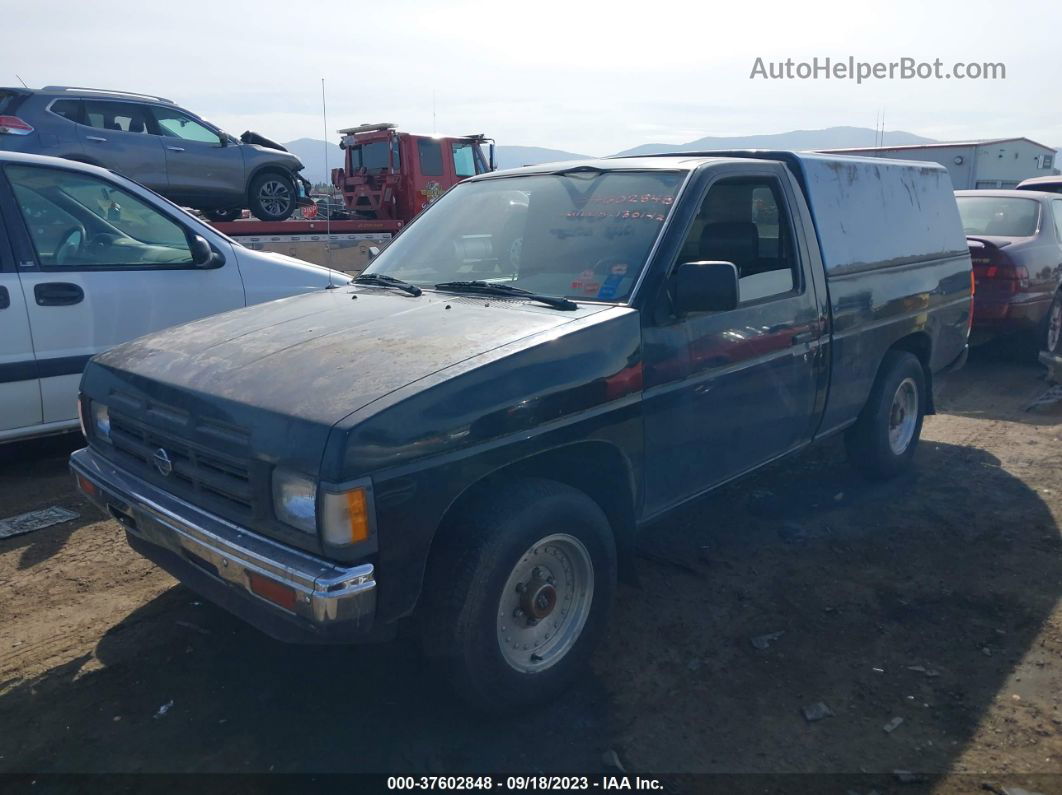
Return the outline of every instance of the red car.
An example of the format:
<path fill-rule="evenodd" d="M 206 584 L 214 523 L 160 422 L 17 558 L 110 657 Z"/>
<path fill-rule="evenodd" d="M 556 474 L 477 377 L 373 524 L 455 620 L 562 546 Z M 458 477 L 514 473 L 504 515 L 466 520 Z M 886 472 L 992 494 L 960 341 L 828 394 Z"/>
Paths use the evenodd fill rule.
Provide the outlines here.
<path fill-rule="evenodd" d="M 956 190 L 957 201 L 972 259 L 976 288 L 974 306 L 972 342 L 977 342 L 1003 333 L 1022 332 L 1034 334 L 1039 347 L 1055 353 L 1062 352 L 1060 333 L 1062 320 L 1062 194 L 1023 189 L 1019 190 Z"/>

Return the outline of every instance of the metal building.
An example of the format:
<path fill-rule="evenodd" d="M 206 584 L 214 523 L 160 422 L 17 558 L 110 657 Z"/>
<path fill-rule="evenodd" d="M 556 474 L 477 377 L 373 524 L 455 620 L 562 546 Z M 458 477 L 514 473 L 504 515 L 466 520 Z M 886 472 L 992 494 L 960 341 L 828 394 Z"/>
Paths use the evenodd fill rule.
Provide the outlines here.
<path fill-rule="evenodd" d="M 947 168 L 955 189 L 988 188 L 1013 188 L 1021 181 L 1030 177 L 1058 175 L 1055 149 L 1023 137 L 928 144 L 820 150 L 827 153 L 871 156 L 909 160 L 936 162 Z"/>

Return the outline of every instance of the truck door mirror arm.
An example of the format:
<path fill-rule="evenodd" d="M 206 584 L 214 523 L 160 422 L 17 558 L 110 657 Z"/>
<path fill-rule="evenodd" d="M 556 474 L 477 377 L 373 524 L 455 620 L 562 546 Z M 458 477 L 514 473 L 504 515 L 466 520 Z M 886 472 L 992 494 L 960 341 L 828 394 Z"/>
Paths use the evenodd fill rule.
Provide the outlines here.
<path fill-rule="evenodd" d="M 678 266 L 672 280 L 672 291 L 673 309 L 678 316 L 694 312 L 717 311 L 727 311 L 736 308 L 740 299 L 739 294 L 740 290 L 737 269 L 733 263 L 720 261 L 698 261 L 682 263 Z"/>

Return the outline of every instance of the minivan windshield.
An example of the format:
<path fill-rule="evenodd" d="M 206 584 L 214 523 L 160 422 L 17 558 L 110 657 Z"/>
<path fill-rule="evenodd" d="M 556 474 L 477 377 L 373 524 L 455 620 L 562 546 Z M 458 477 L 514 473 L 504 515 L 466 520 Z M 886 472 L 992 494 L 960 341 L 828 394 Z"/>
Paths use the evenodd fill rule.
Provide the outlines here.
<path fill-rule="evenodd" d="M 1035 235 L 1039 216 L 1039 200 L 1014 197 L 984 196 L 958 196 L 957 203 L 965 234 L 1008 237 L 1026 237 Z"/>
<path fill-rule="evenodd" d="M 600 301 L 622 301 L 628 297 L 671 210 L 685 172 L 659 170 L 629 171 L 588 169 L 549 174 L 492 178 L 460 184 L 443 196 L 387 247 L 365 272 L 389 276 L 423 287 L 458 281 L 486 282 L 521 288 L 537 294 Z"/>

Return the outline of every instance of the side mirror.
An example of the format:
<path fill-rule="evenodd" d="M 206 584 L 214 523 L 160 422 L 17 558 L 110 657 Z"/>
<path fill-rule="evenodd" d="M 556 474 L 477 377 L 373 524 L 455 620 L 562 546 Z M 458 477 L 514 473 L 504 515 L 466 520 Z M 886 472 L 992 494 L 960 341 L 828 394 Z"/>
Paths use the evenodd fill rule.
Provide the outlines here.
<path fill-rule="evenodd" d="M 711 311 L 725 311 L 734 309 L 739 304 L 739 280 L 736 266 L 732 262 L 712 261 L 686 262 L 678 266 L 673 281 L 673 301 L 676 314 Z"/>
<path fill-rule="evenodd" d="M 370 246 L 368 249 L 368 259 L 370 262 L 376 258 L 381 253 L 381 249 L 376 246 Z"/>
<path fill-rule="evenodd" d="M 202 236 L 194 235 L 189 242 L 189 246 L 192 257 L 192 261 L 195 266 L 201 268 L 212 267 L 215 263 L 215 254 L 209 243 Z"/>

